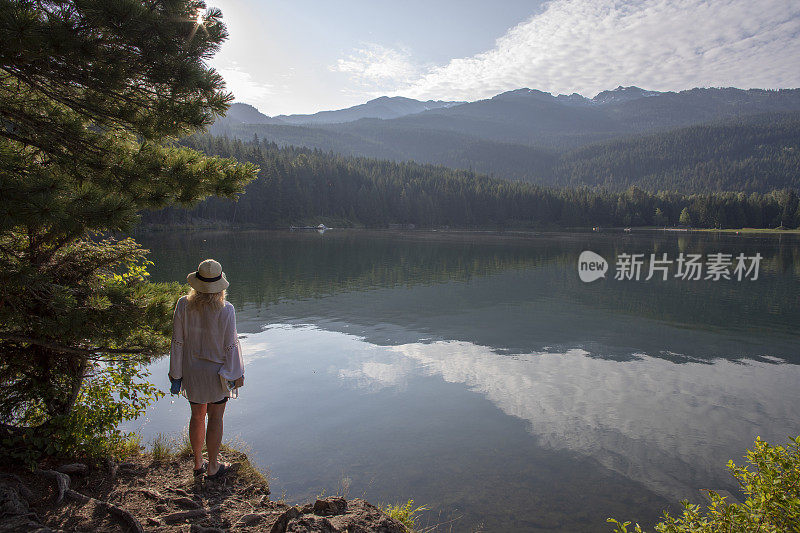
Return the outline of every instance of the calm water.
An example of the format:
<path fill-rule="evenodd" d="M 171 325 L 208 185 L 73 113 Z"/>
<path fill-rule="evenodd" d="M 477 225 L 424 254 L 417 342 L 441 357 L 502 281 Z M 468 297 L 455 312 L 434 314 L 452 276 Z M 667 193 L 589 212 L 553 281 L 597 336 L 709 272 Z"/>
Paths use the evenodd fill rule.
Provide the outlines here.
<path fill-rule="evenodd" d="M 256 461 L 270 470 L 273 497 L 296 501 L 338 492 L 380 503 L 413 500 L 430 508 L 423 525 L 443 524 L 441 531 L 470 531 L 482 524 L 484 531 L 607 531 L 608 515 L 652 525 L 664 508 L 676 509 L 679 499 L 700 500 L 698 488 L 737 489 L 725 466 L 728 458 L 738 461 L 757 435 L 777 444 L 800 432 L 796 406 L 800 404 L 800 240 L 794 236 L 568 234 L 516 235 L 331 231 L 324 233 L 256 232 L 202 232 L 142 236 L 139 240 L 152 250 L 153 280 L 182 280 L 205 257 L 220 259 L 230 281 L 229 298 L 236 307 L 246 362 L 246 386 L 226 410 L 226 433 L 250 443 Z M 762 253 L 757 281 L 613 280 L 613 260 L 620 253 L 665 253 L 673 260 L 680 253 Z M 178 434 L 188 421 L 188 404 L 167 396 L 129 427 L 140 430 L 147 441 L 160 432 Z M 577 255 L 589 248 L 612 262 L 608 278 L 587 285 L 577 278 Z M 154 380 L 167 390 L 167 360 L 153 364 Z"/>

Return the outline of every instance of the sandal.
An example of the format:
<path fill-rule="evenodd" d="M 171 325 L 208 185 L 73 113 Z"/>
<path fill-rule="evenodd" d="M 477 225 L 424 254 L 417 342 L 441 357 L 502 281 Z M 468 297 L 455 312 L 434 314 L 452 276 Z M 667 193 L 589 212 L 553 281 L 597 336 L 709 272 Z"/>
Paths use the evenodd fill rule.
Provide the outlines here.
<path fill-rule="evenodd" d="M 216 473 L 212 475 L 206 475 L 206 479 L 218 479 L 222 477 L 227 474 L 231 467 L 230 465 L 224 463 L 220 463 L 218 469 Z"/>
<path fill-rule="evenodd" d="M 196 478 L 197 477 L 203 474 L 207 471 L 208 463 L 204 461 L 202 465 L 199 469 L 193 469 L 193 474 Z"/>

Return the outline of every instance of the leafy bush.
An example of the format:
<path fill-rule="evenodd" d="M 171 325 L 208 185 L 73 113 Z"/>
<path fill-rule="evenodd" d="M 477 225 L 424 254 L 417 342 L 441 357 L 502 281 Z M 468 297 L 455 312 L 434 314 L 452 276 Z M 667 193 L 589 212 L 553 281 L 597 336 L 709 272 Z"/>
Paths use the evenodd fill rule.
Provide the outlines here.
<path fill-rule="evenodd" d="M 91 363 L 72 410 L 66 415 L 48 419 L 48 424 L 40 424 L 47 416 L 45 410 L 36 406 L 30 407 L 20 419 L 27 425 L 14 432 L 8 432 L 2 440 L 3 450 L 2 454 L 8 458 L 19 460 L 33 467 L 40 458 L 51 455 L 82 457 L 124 457 L 138 453 L 140 449 L 140 436 L 134 433 L 121 431 L 118 427 L 122 422 L 134 419 L 143 414 L 148 405 L 165 394 L 146 380 L 150 373 L 136 361 L 127 359 Z"/>
<path fill-rule="evenodd" d="M 757 437 L 753 450 L 746 453 L 747 466 L 738 467 L 730 460 L 727 466 L 737 480 L 745 497 L 744 503 L 730 503 L 713 491 L 709 491 L 711 503 L 704 512 L 699 505 L 683 501 L 683 514 L 675 518 L 665 511 L 663 520 L 654 527 L 660 533 L 775 532 L 800 532 L 800 435 L 784 446 L 771 446 Z M 622 523 L 610 517 L 609 522 L 615 524 L 615 533 L 627 533 L 630 521 Z M 642 528 L 636 523 L 633 532 L 643 532 Z"/>

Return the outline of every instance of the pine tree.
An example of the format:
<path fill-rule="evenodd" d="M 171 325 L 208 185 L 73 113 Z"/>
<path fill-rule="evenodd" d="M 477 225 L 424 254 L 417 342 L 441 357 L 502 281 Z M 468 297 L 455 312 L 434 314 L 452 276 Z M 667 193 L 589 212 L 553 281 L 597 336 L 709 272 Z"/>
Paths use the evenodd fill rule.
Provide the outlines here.
<path fill-rule="evenodd" d="M 210 124 L 232 101 L 219 75 L 205 64 L 228 36 L 219 11 L 196 0 L 60 0 L 49 2 L 0 0 L 0 297 L 0 383 L 4 392 L 0 405 L 0 421 L 12 436 L 35 427 L 37 436 L 52 432 L 46 448 L 83 445 L 98 436 L 115 436 L 118 420 L 136 415 L 156 392 L 151 385 L 134 379 L 142 376 L 138 365 L 166 351 L 175 287 L 147 283 L 145 251 L 133 240 L 115 237 L 134 228 L 140 211 L 176 204 L 188 207 L 210 195 L 235 196 L 255 174 L 256 167 L 202 154 L 176 144 L 177 138 Z"/>
<path fill-rule="evenodd" d="M 692 222 L 691 216 L 687 207 L 684 207 L 679 216 L 679 224 L 686 226 L 691 226 Z"/>

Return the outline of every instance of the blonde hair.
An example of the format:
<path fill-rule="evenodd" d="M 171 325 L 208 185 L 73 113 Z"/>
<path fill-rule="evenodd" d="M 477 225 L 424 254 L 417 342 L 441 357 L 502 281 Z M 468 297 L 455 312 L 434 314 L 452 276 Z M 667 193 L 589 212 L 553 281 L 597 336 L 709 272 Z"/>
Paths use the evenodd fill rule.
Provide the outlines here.
<path fill-rule="evenodd" d="M 189 308 L 204 309 L 202 308 L 219 309 L 225 305 L 226 297 L 226 289 L 215 293 L 206 293 L 197 291 L 191 287 L 187 296 L 187 301 Z"/>

